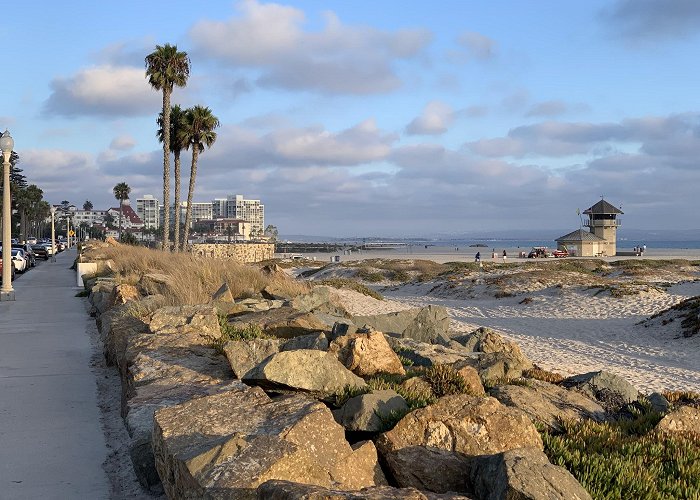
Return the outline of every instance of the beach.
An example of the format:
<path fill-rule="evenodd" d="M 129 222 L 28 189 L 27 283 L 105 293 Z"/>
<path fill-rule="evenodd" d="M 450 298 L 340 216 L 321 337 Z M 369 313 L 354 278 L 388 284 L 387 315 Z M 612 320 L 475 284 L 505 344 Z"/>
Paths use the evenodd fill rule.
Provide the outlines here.
<path fill-rule="evenodd" d="M 522 273 L 524 266 L 512 267 L 489 263 L 489 270 L 459 278 L 441 278 L 398 285 L 385 284 L 372 286 L 384 295 L 385 300 L 379 301 L 355 292 L 343 292 L 345 300 L 351 304 L 352 314 L 376 314 L 432 304 L 446 307 L 452 319 L 451 330 L 454 336 L 489 326 L 518 343 L 526 355 L 540 367 L 566 376 L 598 370 L 607 370 L 625 378 L 643 392 L 674 390 L 700 392 L 700 334 L 685 339 L 680 332 L 680 322 L 642 322 L 687 298 L 700 295 L 700 266 L 686 266 L 681 273 L 658 270 L 647 276 L 632 276 L 635 289 L 628 295 L 614 296 L 599 285 L 576 281 L 579 276 L 568 274 L 551 277 L 552 283 L 543 283 L 542 272 Z M 352 261 L 371 258 L 408 258 L 391 252 L 342 255 L 348 266 L 352 266 Z M 645 259 L 698 259 L 700 251 L 657 254 L 651 249 Z M 424 253 L 412 257 L 442 262 L 461 260 L 474 261 L 455 253 Z M 574 262 L 581 259 L 550 259 L 538 259 L 536 267 L 546 272 L 548 265 L 557 262 Z M 612 274 L 606 282 L 628 287 L 625 276 Z M 529 259 L 509 259 L 508 262 L 523 262 Z M 602 259 L 611 262 L 626 258 Z M 506 290 L 498 298 L 498 290 Z"/>

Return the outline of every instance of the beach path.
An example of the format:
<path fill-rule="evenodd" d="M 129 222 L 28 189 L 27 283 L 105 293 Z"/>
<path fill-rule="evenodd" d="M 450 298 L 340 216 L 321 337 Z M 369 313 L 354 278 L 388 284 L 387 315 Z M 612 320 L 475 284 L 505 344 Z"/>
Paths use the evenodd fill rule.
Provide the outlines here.
<path fill-rule="evenodd" d="M 2 498 L 25 499 L 110 498 L 110 484 L 103 467 L 108 451 L 102 427 L 95 377 L 90 365 L 93 352 L 86 325 L 93 320 L 86 315 L 85 299 L 77 298 L 75 271 L 69 269 L 76 256 L 74 248 L 57 255 L 56 262 L 42 262 L 14 282 L 16 301 L 0 303 L 0 492 Z"/>

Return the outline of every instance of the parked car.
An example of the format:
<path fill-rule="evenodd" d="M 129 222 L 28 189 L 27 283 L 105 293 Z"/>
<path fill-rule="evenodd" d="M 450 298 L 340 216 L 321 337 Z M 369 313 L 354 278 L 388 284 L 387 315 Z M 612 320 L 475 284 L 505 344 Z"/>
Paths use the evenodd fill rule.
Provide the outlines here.
<path fill-rule="evenodd" d="M 43 258 L 44 260 L 48 260 L 50 255 L 51 249 L 49 243 L 48 249 L 45 244 L 36 244 L 31 246 L 33 251 L 37 258 Z"/>
<path fill-rule="evenodd" d="M 13 244 L 11 248 L 18 248 L 23 249 L 29 262 L 29 267 L 36 267 L 36 255 L 32 249 L 32 245 L 28 244 Z"/>
<path fill-rule="evenodd" d="M 553 257 L 557 258 L 561 258 L 568 257 L 569 255 L 568 251 L 564 249 L 557 249 L 552 252 Z"/>
<path fill-rule="evenodd" d="M 550 254 L 547 248 L 548 247 L 533 247 L 531 251 L 529 252 L 528 257 L 529 258 L 544 258 L 549 257 Z"/>
<path fill-rule="evenodd" d="M 30 236 L 26 238 L 26 243 L 32 245 L 37 243 L 38 241 L 36 237 Z"/>
<path fill-rule="evenodd" d="M 22 273 L 29 269 L 29 264 L 28 259 L 25 255 L 24 250 L 17 248 L 11 248 L 12 261 L 16 271 Z"/>

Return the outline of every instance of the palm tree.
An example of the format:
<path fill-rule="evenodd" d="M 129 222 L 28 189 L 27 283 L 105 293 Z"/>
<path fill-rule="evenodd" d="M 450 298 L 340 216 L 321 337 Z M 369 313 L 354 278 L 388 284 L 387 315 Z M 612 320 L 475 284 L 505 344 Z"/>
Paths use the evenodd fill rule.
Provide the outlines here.
<path fill-rule="evenodd" d="M 183 140 L 182 129 L 184 125 L 185 111 L 178 105 L 171 106 L 170 125 L 170 150 L 174 155 L 174 170 L 175 184 L 174 203 L 175 207 L 174 218 L 174 245 L 176 252 L 179 248 L 181 217 L 180 206 L 181 202 L 180 198 L 181 176 L 181 151 L 187 147 Z M 161 112 L 158 119 L 159 129 L 157 133 L 160 142 L 164 142 L 163 115 Z"/>
<path fill-rule="evenodd" d="M 94 207 L 91 201 L 87 199 L 83 205 L 83 209 L 86 211 L 92 211 Z"/>
<path fill-rule="evenodd" d="M 188 109 L 185 113 L 185 118 L 182 133 L 182 139 L 187 148 L 192 148 L 192 159 L 187 202 L 184 232 L 182 246 L 183 252 L 187 244 L 192 212 L 192 200 L 196 176 L 198 156 L 207 148 L 210 148 L 216 140 L 217 135 L 214 131 L 220 124 L 218 118 L 212 114 L 210 108 L 197 105 L 197 106 Z"/>
<path fill-rule="evenodd" d="M 122 219 L 123 201 L 129 199 L 129 196 L 131 189 L 126 183 L 122 182 L 114 186 L 113 191 L 115 197 L 119 202 L 119 241 L 122 237 Z"/>
<path fill-rule="evenodd" d="M 170 102 L 173 86 L 184 87 L 190 74 L 190 60 L 186 52 L 179 52 L 175 45 L 165 44 L 164 46 L 156 45 L 156 50 L 145 57 L 146 75 L 150 85 L 156 90 L 161 90 L 163 95 L 162 111 L 163 149 L 163 200 L 164 212 L 162 249 L 169 248 L 169 210 L 170 188 L 170 166 L 169 162 L 170 144 L 170 115 L 171 109 Z"/>
<path fill-rule="evenodd" d="M 23 188 L 18 188 L 16 195 L 16 205 L 20 215 L 20 241 L 26 243 L 28 223 L 32 218 L 37 207 L 43 196 L 43 190 L 42 190 L 33 184 Z"/>

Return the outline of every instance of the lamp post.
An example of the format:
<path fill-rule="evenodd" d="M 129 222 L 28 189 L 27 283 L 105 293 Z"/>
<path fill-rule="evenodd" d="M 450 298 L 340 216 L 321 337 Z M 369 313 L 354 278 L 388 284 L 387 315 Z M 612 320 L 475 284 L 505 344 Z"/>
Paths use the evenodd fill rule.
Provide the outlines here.
<path fill-rule="evenodd" d="M 51 261 L 54 262 L 55 260 L 56 247 L 55 244 L 55 217 L 56 207 L 52 205 L 50 209 L 51 213 L 51 235 L 52 253 L 52 257 Z"/>
<path fill-rule="evenodd" d="M 2 235 L 2 258 L 3 262 L 2 277 L 2 286 L 0 289 L 0 301 L 15 301 L 15 293 L 12 286 L 11 277 L 11 267 L 13 264 L 11 256 L 11 215 L 10 182 L 10 159 L 14 146 L 14 142 L 7 129 L 0 138 L 0 147 L 3 157 L 3 202 Z"/>

